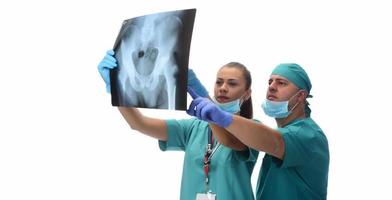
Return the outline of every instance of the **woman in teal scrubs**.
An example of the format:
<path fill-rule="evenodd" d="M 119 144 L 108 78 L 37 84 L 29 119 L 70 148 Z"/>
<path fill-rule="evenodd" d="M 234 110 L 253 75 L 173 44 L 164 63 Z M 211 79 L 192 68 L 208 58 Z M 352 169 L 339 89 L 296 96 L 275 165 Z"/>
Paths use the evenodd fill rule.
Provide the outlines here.
<path fill-rule="evenodd" d="M 199 120 L 195 118 L 191 119 L 177 120 L 164 120 L 146 117 L 137 108 L 121 107 L 117 107 L 131 128 L 158 139 L 160 149 L 164 151 L 169 150 L 179 150 L 185 152 L 180 199 L 185 200 L 205 199 L 226 200 L 237 200 L 241 199 L 248 200 L 254 199 L 251 183 L 251 175 L 258 156 L 258 151 L 251 149 L 244 145 L 234 145 L 231 149 L 220 142 L 220 137 L 227 135 L 226 130 L 214 124 Z M 242 64 L 233 62 L 225 65 L 218 70 L 213 99 L 219 107 L 235 115 L 240 115 L 251 120 L 253 116 L 251 96 L 251 79 L 250 72 Z M 108 78 L 109 70 L 117 66 L 113 51 L 109 51 L 98 67 L 99 71 L 108 87 L 110 83 L 110 79 Z M 195 75 L 190 71 L 188 83 L 190 88 L 203 96 L 208 96 L 208 94 L 197 79 Z"/>
<path fill-rule="evenodd" d="M 285 63 L 277 66 L 273 71 L 269 80 L 269 87 L 266 95 L 266 99 L 262 105 L 263 110 L 267 115 L 276 119 L 278 128 L 274 129 L 262 124 L 225 112 L 218 108 L 207 99 L 199 97 L 195 94 L 191 95 L 194 99 L 188 111 L 190 115 L 196 116 L 200 119 L 219 125 L 227 130 L 226 135 L 231 144 L 239 143 L 266 153 L 262 165 L 259 176 L 256 199 L 259 200 L 325 200 L 327 196 L 327 191 L 329 160 L 329 152 L 328 141 L 322 130 L 310 116 L 310 109 L 306 98 L 310 97 L 311 83 L 309 77 L 302 67 L 297 64 L 291 63 Z"/>

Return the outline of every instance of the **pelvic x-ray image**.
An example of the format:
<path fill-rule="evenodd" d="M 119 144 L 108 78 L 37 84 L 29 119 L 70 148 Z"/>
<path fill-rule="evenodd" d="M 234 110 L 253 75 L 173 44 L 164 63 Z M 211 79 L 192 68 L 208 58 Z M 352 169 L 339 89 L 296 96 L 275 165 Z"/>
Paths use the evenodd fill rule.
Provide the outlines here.
<path fill-rule="evenodd" d="M 124 21 L 114 46 L 115 56 L 118 62 L 118 67 L 111 71 L 111 82 L 112 104 L 114 106 L 136 107 L 178 110 L 186 110 L 187 102 L 187 75 L 190 45 L 196 9 L 187 9 L 153 14 L 132 18 Z"/>

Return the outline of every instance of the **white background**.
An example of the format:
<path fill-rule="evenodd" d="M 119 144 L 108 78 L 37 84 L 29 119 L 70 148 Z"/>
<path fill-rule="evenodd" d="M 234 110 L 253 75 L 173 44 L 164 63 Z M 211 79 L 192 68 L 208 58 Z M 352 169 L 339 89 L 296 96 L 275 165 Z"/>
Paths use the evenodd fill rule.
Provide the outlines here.
<path fill-rule="evenodd" d="M 282 62 L 297 62 L 306 69 L 313 83 L 311 105 L 313 117 L 323 129 L 329 140 L 331 160 L 329 174 L 328 199 L 391 199 L 391 184 L 392 172 L 389 122 L 391 110 L 390 75 L 387 71 L 391 66 L 392 51 L 391 4 L 382 0 L 356 1 L 331 0 L 327 1 L 310 0 L 290 1 L 242 1 L 238 3 L 227 1 L 114 1 L 33 1 L 14 0 L 0 3 L 0 200 L 22 199 L 179 199 L 183 152 L 160 152 L 156 140 L 131 130 L 111 103 L 103 82 L 97 70 L 97 65 L 107 50 L 112 47 L 123 20 L 145 14 L 187 8 L 197 8 L 190 59 L 190 65 L 208 89 L 212 92 L 216 72 L 220 66 L 230 61 L 238 61 L 248 66 L 253 76 L 253 97 L 255 117 L 273 127 L 275 123 L 261 112 L 260 106 L 265 94 L 269 74 L 275 65 Z M 162 111 L 142 109 L 146 115 L 161 118 L 188 118 L 184 112 Z M 262 155 L 261 154 L 252 179 L 255 186 Z"/>

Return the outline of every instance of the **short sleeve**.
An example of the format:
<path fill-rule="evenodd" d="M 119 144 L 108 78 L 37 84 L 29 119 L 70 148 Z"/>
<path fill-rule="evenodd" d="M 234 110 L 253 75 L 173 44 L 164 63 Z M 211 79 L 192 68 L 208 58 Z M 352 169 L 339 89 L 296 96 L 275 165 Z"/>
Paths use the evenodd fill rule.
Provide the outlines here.
<path fill-rule="evenodd" d="M 256 150 L 249 147 L 246 148 L 248 149 L 241 151 L 235 151 L 235 158 L 240 161 L 251 162 L 256 162 L 258 157 L 259 151 Z"/>
<path fill-rule="evenodd" d="M 274 161 L 280 161 L 280 167 L 285 168 L 303 165 L 309 162 L 312 158 L 312 154 L 315 143 L 316 137 L 316 131 L 306 126 L 299 127 L 295 126 L 290 126 L 286 128 L 279 128 L 278 130 L 282 135 L 285 145 L 285 153 L 282 161 L 276 158 L 275 157 Z"/>
<path fill-rule="evenodd" d="M 195 121 L 194 119 L 187 119 L 183 120 L 166 120 L 167 129 L 168 135 L 167 141 L 163 141 L 159 140 L 159 147 L 162 151 L 171 150 L 180 150 L 184 151 L 189 141 L 189 140 L 192 130 L 193 125 Z"/>

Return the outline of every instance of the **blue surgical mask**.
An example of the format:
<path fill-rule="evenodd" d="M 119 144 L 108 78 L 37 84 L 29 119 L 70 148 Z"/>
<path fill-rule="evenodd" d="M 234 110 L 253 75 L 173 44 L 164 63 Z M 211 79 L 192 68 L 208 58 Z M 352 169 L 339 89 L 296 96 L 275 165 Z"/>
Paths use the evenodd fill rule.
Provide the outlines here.
<path fill-rule="evenodd" d="M 288 110 L 289 105 L 289 101 L 295 96 L 300 92 L 298 92 L 294 95 L 289 100 L 285 101 L 273 101 L 266 99 L 262 104 L 262 108 L 265 114 L 271 117 L 276 118 L 285 118 L 289 116 L 297 105 L 298 105 L 298 102 L 294 105 L 292 109 Z"/>
<path fill-rule="evenodd" d="M 235 100 L 230 102 L 224 103 L 220 103 L 214 98 L 216 97 L 213 97 L 213 101 L 218 107 L 227 112 L 234 114 L 240 111 L 240 99 Z"/>

